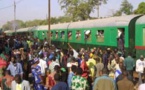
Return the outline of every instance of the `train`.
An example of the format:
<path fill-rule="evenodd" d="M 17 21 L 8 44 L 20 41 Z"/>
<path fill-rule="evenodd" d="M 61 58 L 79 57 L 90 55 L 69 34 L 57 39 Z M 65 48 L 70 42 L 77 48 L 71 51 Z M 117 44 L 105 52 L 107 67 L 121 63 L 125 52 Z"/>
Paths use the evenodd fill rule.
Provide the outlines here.
<path fill-rule="evenodd" d="M 121 50 L 125 50 L 129 52 L 132 52 L 138 59 L 141 54 L 145 55 L 145 15 L 122 15 L 124 16 L 119 16 L 103 18 L 90 20 L 81 21 L 64 23 L 54 24 L 51 25 L 51 35 L 48 36 L 48 26 L 46 25 L 42 26 L 38 26 L 27 28 L 20 29 L 16 30 L 16 33 L 25 35 L 23 34 L 31 33 L 32 36 L 41 40 L 51 37 L 51 39 L 52 43 L 57 45 L 58 46 L 63 47 L 67 47 L 67 43 L 70 43 L 74 48 L 78 49 L 81 47 L 87 48 L 88 47 L 103 47 L 118 48 Z M 9 30 L 7 31 L 4 32 L 8 35 L 11 35 L 15 33 L 15 31 L 11 30 Z"/>

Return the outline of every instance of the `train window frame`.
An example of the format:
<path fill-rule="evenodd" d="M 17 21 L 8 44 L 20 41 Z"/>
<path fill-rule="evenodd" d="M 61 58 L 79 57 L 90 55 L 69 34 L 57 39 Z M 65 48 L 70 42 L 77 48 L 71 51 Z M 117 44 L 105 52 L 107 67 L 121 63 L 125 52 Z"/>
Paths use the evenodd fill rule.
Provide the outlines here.
<path fill-rule="evenodd" d="M 55 31 L 55 39 L 57 39 L 59 35 L 58 31 Z"/>
<path fill-rule="evenodd" d="M 96 31 L 96 36 L 97 42 L 104 42 L 105 38 L 104 36 L 105 30 L 101 29 Z M 102 33 L 101 34 L 101 32 L 102 32 Z"/>
<path fill-rule="evenodd" d="M 143 40 L 143 46 L 145 46 L 145 26 L 143 29 L 143 38 L 142 36 Z"/>
<path fill-rule="evenodd" d="M 68 31 L 67 35 L 68 39 L 71 39 L 72 37 L 72 31 Z"/>
<path fill-rule="evenodd" d="M 81 30 L 76 30 L 76 33 L 75 38 L 78 40 L 82 39 L 81 38 Z M 78 33 L 79 31 L 79 35 Z"/>
<path fill-rule="evenodd" d="M 65 31 L 60 31 L 60 38 L 63 39 L 65 38 Z"/>
<path fill-rule="evenodd" d="M 85 30 L 84 32 L 85 40 L 87 40 L 91 38 L 91 30 L 89 29 L 90 30 Z"/>

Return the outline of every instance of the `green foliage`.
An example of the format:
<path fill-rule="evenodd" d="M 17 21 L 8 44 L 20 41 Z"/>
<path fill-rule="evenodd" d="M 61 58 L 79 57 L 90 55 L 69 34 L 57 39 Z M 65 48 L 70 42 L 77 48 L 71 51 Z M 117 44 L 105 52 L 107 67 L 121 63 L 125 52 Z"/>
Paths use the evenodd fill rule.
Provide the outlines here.
<path fill-rule="evenodd" d="M 113 15 L 115 16 L 119 16 L 123 13 L 127 15 L 129 15 L 133 13 L 133 8 L 132 4 L 127 1 L 129 0 L 124 0 L 121 4 L 121 6 L 120 10 L 116 11 L 117 12 Z"/>
<path fill-rule="evenodd" d="M 145 14 L 145 2 L 141 2 L 138 7 L 134 12 L 136 14 Z"/>
<path fill-rule="evenodd" d="M 103 2 L 104 4 L 108 1 L 106 0 L 58 0 L 62 9 L 64 10 L 66 15 L 71 17 L 73 21 L 82 20 L 90 19 L 90 13 L 94 11 L 95 8 L 96 10 L 96 6 L 101 5 Z"/>
<path fill-rule="evenodd" d="M 46 20 L 41 20 L 35 19 L 35 20 L 23 22 L 22 20 L 16 20 L 16 29 L 30 27 L 42 25 L 47 25 L 48 23 L 48 18 L 47 20 L 45 19 Z M 51 24 L 62 23 L 66 22 L 70 22 L 71 20 L 71 18 L 69 17 L 57 17 L 59 18 L 52 17 L 51 20 Z M 12 21 L 8 21 L 7 23 L 2 26 L 3 30 L 13 30 L 14 28 L 13 23 L 15 22 Z"/>

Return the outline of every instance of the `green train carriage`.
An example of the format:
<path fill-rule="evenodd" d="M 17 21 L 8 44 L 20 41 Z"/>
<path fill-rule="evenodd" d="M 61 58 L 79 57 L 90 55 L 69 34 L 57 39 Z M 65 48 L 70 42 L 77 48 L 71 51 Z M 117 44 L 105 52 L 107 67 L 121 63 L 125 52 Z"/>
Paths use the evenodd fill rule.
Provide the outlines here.
<path fill-rule="evenodd" d="M 136 20 L 142 15 L 128 15 L 126 16 L 112 17 L 100 19 L 90 20 L 75 22 L 66 23 L 62 24 L 51 25 L 51 36 L 52 42 L 56 44 L 57 45 L 66 47 L 66 46 L 68 42 L 71 43 L 72 46 L 77 49 L 77 48 L 84 47 L 92 47 L 96 46 L 103 47 L 111 47 L 116 48 L 118 45 L 117 38 L 120 30 L 124 32 L 124 37 L 125 35 L 124 42 L 124 46 L 126 50 L 127 51 L 131 51 L 135 50 L 135 24 Z M 42 32 L 40 34 L 38 34 L 38 35 L 40 39 L 44 39 L 42 33 L 43 32 L 48 32 L 47 26 L 46 26 L 41 27 L 40 25 L 38 32 Z M 84 34 L 89 31 L 89 35 Z M 46 33 L 45 35 L 47 35 Z"/>
<path fill-rule="evenodd" d="M 138 59 L 141 54 L 145 56 L 145 15 L 141 17 L 137 20 L 136 25 L 135 38 L 135 43 L 136 55 Z"/>

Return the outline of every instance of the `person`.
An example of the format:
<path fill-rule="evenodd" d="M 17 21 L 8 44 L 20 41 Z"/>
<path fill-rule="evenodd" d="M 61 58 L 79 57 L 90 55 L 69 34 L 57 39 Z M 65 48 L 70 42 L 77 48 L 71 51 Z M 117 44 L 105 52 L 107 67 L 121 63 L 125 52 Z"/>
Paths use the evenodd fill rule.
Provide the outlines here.
<path fill-rule="evenodd" d="M 34 90 L 43 90 L 43 88 L 42 81 L 43 83 L 41 76 L 41 67 L 37 64 L 39 64 L 39 58 L 34 58 L 34 63 L 31 67 L 32 77 L 33 75 L 34 81 Z"/>
<path fill-rule="evenodd" d="M 132 58 L 130 53 L 129 53 L 127 58 L 125 58 L 124 63 L 124 65 L 129 75 L 130 74 L 133 78 L 133 70 L 135 66 L 135 62 L 133 58 Z"/>
<path fill-rule="evenodd" d="M 16 75 L 15 76 L 15 80 L 13 80 L 11 86 L 11 90 L 30 90 L 30 85 L 28 81 L 22 79 L 20 75 L 18 74 Z"/>
<path fill-rule="evenodd" d="M 53 55 L 52 61 L 49 66 L 49 70 L 50 70 L 52 74 L 54 72 L 54 68 L 56 65 L 60 66 L 59 63 L 56 62 L 56 59 Z"/>
<path fill-rule="evenodd" d="M 7 68 L 7 70 L 10 70 L 11 75 L 15 77 L 16 74 L 22 75 L 20 76 L 23 77 L 23 72 L 22 65 L 20 63 L 16 62 L 16 58 L 17 57 L 13 56 L 11 57 L 11 61 Z"/>
<path fill-rule="evenodd" d="M 72 65 L 69 70 L 69 72 L 67 82 L 68 85 L 70 90 L 71 90 L 71 82 L 72 78 L 76 73 L 77 67 L 74 65 Z"/>
<path fill-rule="evenodd" d="M 101 62 L 99 58 L 96 59 L 97 64 L 95 65 L 96 71 L 96 72 L 95 76 L 96 74 L 95 78 L 99 77 L 99 73 L 104 67 L 104 63 L 103 65 L 102 60 Z"/>
<path fill-rule="evenodd" d="M 143 84 L 141 84 L 138 88 L 138 90 L 145 90 L 145 83 Z"/>
<path fill-rule="evenodd" d="M 136 62 L 136 72 L 138 73 L 139 77 L 139 85 L 142 84 L 142 78 L 144 71 L 144 66 L 145 68 L 144 61 L 144 56 L 142 55 L 141 54 L 140 59 L 139 58 Z"/>
<path fill-rule="evenodd" d="M 70 44 L 69 42 L 68 44 L 69 48 L 73 51 L 73 57 L 77 58 L 78 57 L 78 53 Z"/>
<path fill-rule="evenodd" d="M 118 90 L 125 90 L 123 89 L 128 90 L 134 90 L 134 86 L 133 81 L 132 83 L 129 79 L 128 81 L 128 74 L 125 70 L 123 73 L 123 79 L 117 82 Z"/>
<path fill-rule="evenodd" d="M 114 80 L 112 78 L 108 77 L 108 70 L 105 68 L 104 67 L 102 71 L 100 71 L 100 74 L 101 76 L 95 79 L 93 87 L 93 90 L 116 90 L 116 86 Z"/>
<path fill-rule="evenodd" d="M 54 75 L 54 79 L 56 83 L 52 88 L 51 90 L 69 90 L 67 84 L 66 83 L 61 81 L 61 77 L 59 73 L 57 73 Z"/>
<path fill-rule="evenodd" d="M 45 78 L 46 72 L 45 72 L 47 68 L 47 64 L 45 60 L 44 59 L 44 55 L 42 54 L 40 54 L 40 57 L 39 64 L 38 64 L 41 68 L 41 75 L 44 82 Z"/>
<path fill-rule="evenodd" d="M 5 76 L 2 78 L 1 87 L 2 90 L 11 90 L 11 84 L 14 78 L 12 78 L 14 77 L 10 75 L 10 71 L 8 70 L 5 71 Z"/>
<path fill-rule="evenodd" d="M 87 80 L 81 76 L 82 74 L 82 69 L 81 68 L 77 68 L 76 73 L 76 75 L 72 77 L 71 84 L 71 90 L 89 90 L 89 88 Z"/>

